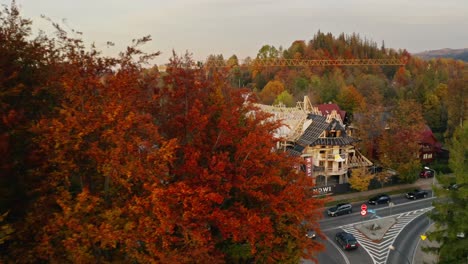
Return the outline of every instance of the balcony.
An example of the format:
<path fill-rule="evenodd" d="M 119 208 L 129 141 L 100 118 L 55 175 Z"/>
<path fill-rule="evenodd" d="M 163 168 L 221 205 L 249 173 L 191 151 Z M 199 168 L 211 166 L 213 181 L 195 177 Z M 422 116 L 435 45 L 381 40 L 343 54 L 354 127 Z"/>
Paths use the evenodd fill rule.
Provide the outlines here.
<path fill-rule="evenodd" d="M 325 171 L 325 167 L 323 166 L 314 166 L 313 169 L 314 172 L 324 172 Z"/>
<path fill-rule="evenodd" d="M 347 154 L 330 154 L 324 155 L 326 154 L 320 154 L 319 157 L 320 160 L 335 160 L 335 159 L 337 155 L 342 159 L 346 159 Z"/>
<path fill-rule="evenodd" d="M 348 169 L 348 165 L 347 167 L 346 165 L 339 168 L 334 169 L 333 167 L 327 168 L 325 168 L 325 170 L 328 176 L 329 175 L 340 175 L 346 173 L 347 173 Z"/>

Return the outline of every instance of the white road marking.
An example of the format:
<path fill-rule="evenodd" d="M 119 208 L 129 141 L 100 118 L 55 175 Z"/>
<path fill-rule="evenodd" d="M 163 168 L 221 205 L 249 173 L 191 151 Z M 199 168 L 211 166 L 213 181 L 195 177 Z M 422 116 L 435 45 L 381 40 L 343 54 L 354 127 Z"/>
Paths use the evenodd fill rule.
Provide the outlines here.
<path fill-rule="evenodd" d="M 340 228 L 349 233 L 352 233 L 357 239 L 359 243 L 370 256 L 374 264 L 385 264 L 388 257 L 389 251 L 389 247 L 404 228 L 408 224 L 416 218 L 426 212 L 432 209 L 432 207 L 420 209 L 413 211 L 407 212 L 392 216 L 388 216 L 384 218 L 393 217 L 398 218 L 398 223 L 394 224 L 385 234 L 382 240 L 378 242 L 375 242 L 369 239 L 361 233 L 354 227 L 355 223 L 339 227 Z"/>

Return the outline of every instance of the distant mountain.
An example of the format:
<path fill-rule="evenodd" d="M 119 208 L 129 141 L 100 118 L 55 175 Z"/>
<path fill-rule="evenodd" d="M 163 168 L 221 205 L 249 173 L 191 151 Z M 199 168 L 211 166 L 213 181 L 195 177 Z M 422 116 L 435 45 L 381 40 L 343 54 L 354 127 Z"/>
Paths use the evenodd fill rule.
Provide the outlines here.
<path fill-rule="evenodd" d="M 466 62 L 468 62 L 468 48 L 460 49 L 453 49 L 445 48 L 447 49 L 443 49 L 427 51 L 416 53 L 411 55 L 427 60 L 434 58 L 452 58 L 458 60 L 462 60 Z"/>

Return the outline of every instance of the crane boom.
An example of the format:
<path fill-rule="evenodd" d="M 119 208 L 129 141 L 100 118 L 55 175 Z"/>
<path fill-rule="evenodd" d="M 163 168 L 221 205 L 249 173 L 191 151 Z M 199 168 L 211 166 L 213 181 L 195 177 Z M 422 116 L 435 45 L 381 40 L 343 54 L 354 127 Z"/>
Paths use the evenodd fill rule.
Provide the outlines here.
<path fill-rule="evenodd" d="M 250 65 L 240 65 L 243 66 L 253 66 L 268 67 L 283 66 L 302 67 L 325 66 L 380 66 L 384 65 L 395 66 L 402 66 L 407 63 L 407 59 L 403 58 L 377 59 L 330 59 L 316 60 L 294 59 L 271 58 L 269 59 L 254 59 Z M 213 68 L 232 67 L 232 65 L 228 65 L 225 60 L 208 60 L 205 65 L 208 68 Z"/>

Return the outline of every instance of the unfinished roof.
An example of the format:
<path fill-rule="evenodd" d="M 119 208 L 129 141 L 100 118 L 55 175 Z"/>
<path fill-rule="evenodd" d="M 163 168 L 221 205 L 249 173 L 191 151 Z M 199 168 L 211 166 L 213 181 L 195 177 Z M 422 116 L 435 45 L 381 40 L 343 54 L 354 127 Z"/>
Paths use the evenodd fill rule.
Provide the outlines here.
<path fill-rule="evenodd" d="M 313 123 L 310 123 L 309 127 L 306 128 L 304 132 L 297 141 L 297 143 L 304 146 L 309 145 L 316 141 L 329 125 L 326 121 L 326 117 L 317 115 L 309 114 L 307 119 L 311 119 Z"/>
<path fill-rule="evenodd" d="M 307 118 L 313 121 L 297 141 L 298 144 L 304 146 L 326 145 L 331 146 L 339 146 L 350 145 L 358 140 L 348 136 L 344 127 L 340 123 L 340 122 L 334 119 L 329 123 L 326 122 L 326 117 L 317 115 L 309 114 Z M 335 137 L 320 137 L 324 131 L 340 131 L 340 135 Z"/>

